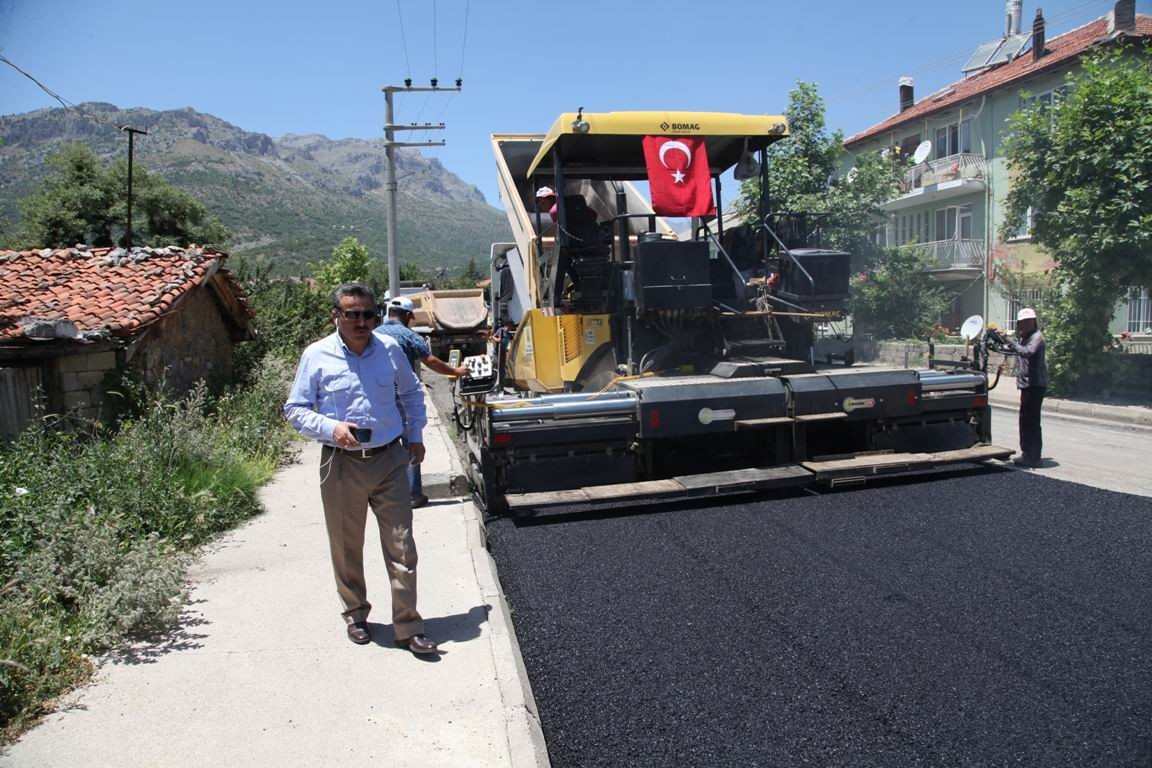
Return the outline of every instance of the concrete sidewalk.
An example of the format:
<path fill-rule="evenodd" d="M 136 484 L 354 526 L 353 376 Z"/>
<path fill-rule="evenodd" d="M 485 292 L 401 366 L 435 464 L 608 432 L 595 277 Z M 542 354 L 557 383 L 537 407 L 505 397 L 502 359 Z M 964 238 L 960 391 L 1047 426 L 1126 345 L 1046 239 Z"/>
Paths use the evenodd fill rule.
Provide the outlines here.
<path fill-rule="evenodd" d="M 1082 400 L 1045 397 L 1042 409 L 1045 415 L 1063 416 L 1115 423 L 1119 425 L 1131 425 L 1145 427 L 1152 427 L 1152 406 L 1132 404 L 1096 403 Z M 1018 411 L 1020 398 L 1015 379 L 1004 376 L 997 387 L 989 392 L 989 401 L 994 406 Z"/>
<path fill-rule="evenodd" d="M 191 571 L 192 592 L 179 629 L 159 643 L 135 646 L 104 663 L 94 683 L 69 697 L 64 706 L 0 757 L 0 766 L 56 766 L 309 766 L 356 765 L 411 766 L 547 766 L 547 755 L 506 606 L 484 544 L 481 522 L 472 503 L 455 499 L 439 500 L 415 512 L 416 539 L 420 554 L 419 604 L 431 636 L 442 642 L 443 654 L 428 662 L 392 646 L 387 578 L 370 514 L 366 563 L 375 645 L 357 646 L 346 640 L 330 564 L 317 482 L 318 447 L 310 444 L 298 462 L 282 470 L 262 494 L 267 513 L 218 541 Z M 425 477 L 450 477 L 459 467 L 434 410 L 430 408 Z"/>

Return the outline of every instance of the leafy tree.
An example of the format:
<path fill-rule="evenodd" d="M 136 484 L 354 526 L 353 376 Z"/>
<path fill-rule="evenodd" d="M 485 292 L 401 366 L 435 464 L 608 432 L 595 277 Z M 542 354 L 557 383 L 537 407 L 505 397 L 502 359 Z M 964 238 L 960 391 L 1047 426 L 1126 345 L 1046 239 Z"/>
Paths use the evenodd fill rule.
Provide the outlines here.
<path fill-rule="evenodd" d="M 461 280 L 465 287 L 470 288 L 474 288 L 479 280 L 483 279 L 484 276 L 478 268 L 475 257 L 470 257 L 467 263 L 462 271 Z"/>
<path fill-rule="evenodd" d="M 414 262 L 406 261 L 399 264 L 399 276 L 402 281 L 421 282 L 428 282 L 433 276 L 431 271 Z"/>
<path fill-rule="evenodd" d="M 1152 109 L 1152 64 L 1142 51 L 1121 46 L 1085 60 L 1082 70 L 1070 76 L 1067 97 L 1048 106 L 1037 102 L 1012 117 L 1005 152 L 1015 180 L 1006 201 L 1005 235 L 1020 228 L 1032 207 L 1032 240 L 1052 254 L 1057 265 L 1052 274 L 1057 289 L 1045 310 L 1052 385 L 1065 390 L 1092 381 L 1105 372 L 1105 350 L 1112 344 L 1108 326 L 1115 306 L 1128 286 L 1152 284 Z"/>
<path fill-rule="evenodd" d="M 253 342 L 238 346 L 234 362 L 238 378 L 249 380 L 254 379 L 269 356 L 285 358 L 294 362 L 304 347 L 332 330 L 330 311 L 331 290 L 342 283 L 361 282 L 378 289 L 379 264 L 371 258 L 367 247 L 356 238 L 350 236 L 341 241 L 332 251 L 328 258 L 311 266 L 313 278 L 273 277 L 271 263 L 256 264 L 241 262 L 237 274 L 254 311 L 257 339 Z"/>
<path fill-rule="evenodd" d="M 208 213 L 203 205 L 186 193 L 164 182 L 155 175 L 148 175 L 139 180 L 134 179 L 134 221 L 138 213 L 144 217 L 144 230 L 149 245 L 223 244 L 228 238 L 228 231 L 218 219 Z M 127 163 L 122 161 L 114 165 L 113 172 L 118 188 L 125 188 L 127 180 Z M 126 204 L 122 199 L 117 205 L 125 207 L 124 215 L 126 219 Z M 145 183 L 140 187 L 136 187 L 141 181 Z"/>
<path fill-rule="evenodd" d="M 931 334 L 937 319 L 947 303 L 942 290 L 928 272 L 930 265 L 928 256 L 916 248 L 886 250 L 874 268 L 857 274 L 852 278 L 852 296 L 850 302 L 854 325 L 857 329 L 871 333 L 875 338 L 924 338 Z"/>
<path fill-rule="evenodd" d="M 21 243 L 26 247 L 65 247 L 80 243 L 102 246 L 112 245 L 112 225 L 111 210 L 114 204 L 105 170 L 92 150 L 81 144 L 66 144 L 47 158 L 49 172 L 39 189 L 21 202 L 22 224 Z"/>
<path fill-rule="evenodd" d="M 896 153 L 866 152 L 855 156 L 853 170 L 837 179 L 845 154 L 842 132 L 826 130 L 824 103 L 814 83 L 799 82 L 791 92 L 786 113 L 790 128 L 790 137 L 769 147 L 766 173 L 771 211 L 825 213 L 826 245 L 850 252 L 859 271 L 853 280 L 851 306 L 855 327 L 881 337 L 922 337 L 928 333 L 946 304 L 941 291 L 928 274 L 926 258 L 912 250 L 882 250 L 873 243 L 873 232 L 883 218 L 882 205 L 896 194 L 899 173 L 906 164 Z M 738 208 L 746 219 L 756 217 L 761 181 L 757 178 L 743 182 Z"/>
<path fill-rule="evenodd" d="M 66 247 L 80 242 L 98 246 L 125 245 L 127 162 L 122 160 L 106 165 L 85 145 L 72 143 L 65 146 L 48 157 L 49 173 L 40 187 L 22 202 L 22 223 L 18 243 L 24 247 Z M 215 216 L 210 215 L 203 205 L 186 193 L 173 187 L 160 177 L 137 166 L 133 170 L 134 212 L 133 240 L 135 245 L 223 245 L 229 233 Z"/>
<path fill-rule="evenodd" d="M 790 132 L 789 138 L 769 146 L 766 174 L 772 210 L 797 211 L 827 211 L 823 197 L 828 187 L 827 180 L 835 173 L 842 151 L 843 135 L 839 131 L 828 133 L 825 123 L 825 105 L 815 83 L 799 81 L 789 95 L 789 104 L 786 111 Z M 753 178 L 742 183 L 740 210 L 754 214 L 760 191 L 760 178 Z"/>
<path fill-rule="evenodd" d="M 343 283 L 354 282 L 369 282 L 372 271 L 372 260 L 366 246 L 354 237 L 346 237 L 333 250 L 328 260 L 313 265 L 313 274 L 316 280 L 323 289 L 330 290 Z"/>
<path fill-rule="evenodd" d="M 896 194 L 898 173 L 904 164 L 893 154 L 867 153 L 855 157 L 854 170 L 840 178 L 836 176 L 845 154 L 842 132 L 828 132 L 825 122 L 825 105 L 816 84 L 800 81 L 790 93 L 787 111 L 790 137 L 769 147 L 766 174 L 770 210 L 826 214 L 827 245 L 844 249 L 855 256 L 857 264 L 869 266 L 880 254 L 870 237 L 882 216 L 881 205 Z M 755 218 L 760 194 L 760 178 L 743 181 L 737 208 L 745 220 Z"/>
<path fill-rule="evenodd" d="M 254 266 L 242 261 L 237 271 L 237 278 L 243 287 L 255 315 L 256 340 L 235 346 L 234 368 L 237 378 L 246 381 L 255 380 L 269 355 L 295 362 L 303 348 L 332 330 L 330 318 L 330 295 L 311 281 L 299 278 L 272 277 L 270 264 Z"/>

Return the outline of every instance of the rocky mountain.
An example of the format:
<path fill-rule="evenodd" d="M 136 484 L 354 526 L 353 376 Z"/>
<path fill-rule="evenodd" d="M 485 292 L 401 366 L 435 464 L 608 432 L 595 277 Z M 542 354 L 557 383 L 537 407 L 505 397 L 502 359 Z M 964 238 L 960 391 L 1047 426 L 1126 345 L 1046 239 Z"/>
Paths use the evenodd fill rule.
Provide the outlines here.
<path fill-rule="evenodd" d="M 219 118 L 187 108 L 178 110 L 120 109 L 110 104 L 86 103 L 75 109 L 50 109 L 0 117 L 0 217 L 10 229 L 19 219 L 19 201 L 44 177 L 46 156 L 68 141 L 83 142 L 105 157 L 125 156 L 128 142 L 116 126 L 126 124 L 149 131 L 136 139 L 136 161 L 198 198 L 233 231 L 230 252 L 255 260 L 271 260 L 277 271 L 290 272 L 329 253 L 341 239 L 352 234 L 368 245 L 373 254 L 383 259 L 387 251 L 384 192 L 385 154 L 382 140 L 332 139 L 314 134 L 274 137 L 244 130 Z M 398 233 L 401 260 L 429 267 L 457 266 L 474 257 L 483 264 L 492 241 L 509 239 L 505 214 L 489 205 L 477 188 L 462 181 L 435 160 L 412 150 L 400 149 L 397 162 L 399 224 Z"/>

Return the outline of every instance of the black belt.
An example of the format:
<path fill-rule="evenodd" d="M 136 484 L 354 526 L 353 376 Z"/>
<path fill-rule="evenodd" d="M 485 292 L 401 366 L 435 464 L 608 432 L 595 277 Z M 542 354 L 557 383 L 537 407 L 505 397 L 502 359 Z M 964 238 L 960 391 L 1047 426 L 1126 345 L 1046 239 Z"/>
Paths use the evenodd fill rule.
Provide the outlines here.
<path fill-rule="evenodd" d="M 368 458 L 373 457 L 387 450 L 396 444 L 401 440 L 402 436 L 398 436 L 386 444 L 369 448 L 354 448 L 348 449 L 340 447 L 327 445 L 325 447 L 351 456 L 357 458 Z"/>

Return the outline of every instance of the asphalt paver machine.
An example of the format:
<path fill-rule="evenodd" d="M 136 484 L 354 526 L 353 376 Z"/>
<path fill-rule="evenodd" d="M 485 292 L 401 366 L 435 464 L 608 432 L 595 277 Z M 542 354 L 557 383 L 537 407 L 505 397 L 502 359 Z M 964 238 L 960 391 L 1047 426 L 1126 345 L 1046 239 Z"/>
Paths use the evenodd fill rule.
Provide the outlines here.
<path fill-rule="evenodd" d="M 789 136 L 784 116 L 670 112 L 580 113 L 561 114 L 547 134 L 496 134 L 492 140 L 501 192 L 515 241 L 493 246 L 492 330 L 488 353 L 466 359 L 471 374 L 457 383 L 457 422 L 467 435 L 470 478 L 478 499 L 493 514 L 563 505 L 718 494 L 804 484 L 857 482 L 875 475 L 1008 457 L 1013 451 L 992 446 L 986 374 L 974 367 L 937 371 L 860 369 L 816 370 L 813 357 L 814 325 L 843 318 L 849 293 L 850 254 L 827 247 L 820 217 L 769 211 L 767 196 L 741 224 L 723 218 L 722 174 L 764 179 L 769 146 Z M 677 189 L 693 172 L 706 186 L 708 210 L 689 218 L 672 219 L 640 190 Z"/>

